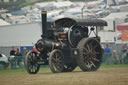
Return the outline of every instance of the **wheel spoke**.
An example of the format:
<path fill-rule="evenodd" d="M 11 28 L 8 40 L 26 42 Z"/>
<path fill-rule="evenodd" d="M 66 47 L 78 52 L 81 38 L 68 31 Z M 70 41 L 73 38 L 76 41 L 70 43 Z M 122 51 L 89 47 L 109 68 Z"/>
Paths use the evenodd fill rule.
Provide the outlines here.
<path fill-rule="evenodd" d="M 90 46 L 90 51 L 93 51 L 93 46 L 91 41 Z"/>
<path fill-rule="evenodd" d="M 58 58 L 58 54 L 56 52 L 55 54 L 56 60 Z"/>
<path fill-rule="evenodd" d="M 95 58 L 92 58 L 93 60 L 99 62 L 99 60 Z"/>
<path fill-rule="evenodd" d="M 57 63 L 53 65 L 55 65 L 55 68 L 54 68 L 56 71 L 59 70 L 59 64 Z"/>
<path fill-rule="evenodd" d="M 95 64 L 91 61 L 90 60 L 91 65 L 95 67 L 96 68 Z"/>
<path fill-rule="evenodd" d="M 90 45 L 93 46 L 93 40 L 91 43 L 90 41 Z"/>
<path fill-rule="evenodd" d="M 53 57 L 52 60 L 54 62 L 57 60 Z"/>
<path fill-rule="evenodd" d="M 85 48 L 83 48 L 85 52 L 89 52 L 89 50 Z"/>
<path fill-rule="evenodd" d="M 83 55 L 88 55 L 88 53 L 84 52 Z"/>
<path fill-rule="evenodd" d="M 57 61 L 57 69 L 61 69 L 62 66 L 62 60 L 60 59 Z M 60 58 L 60 57 L 59 57 Z"/>
<path fill-rule="evenodd" d="M 56 73 L 56 72 L 61 72 L 63 70 L 63 66 L 65 66 L 63 65 L 63 61 L 62 61 L 63 60 L 63 55 L 62 52 L 60 50 L 54 50 L 51 52 L 50 59 L 49 59 L 49 65 L 52 72 Z M 54 60 L 52 61 L 52 60 Z M 53 62 L 53 61 L 55 61 Z M 54 59 L 53 59 L 54 58 Z"/>
<path fill-rule="evenodd" d="M 87 64 L 86 62 L 88 68 L 91 68 L 91 66 L 89 62 L 87 60 Z"/>
<path fill-rule="evenodd" d="M 94 51 L 98 45 L 95 45 L 93 48 Z"/>
<path fill-rule="evenodd" d="M 32 73 L 32 69 L 33 67 L 31 64 L 29 68 Z"/>
<path fill-rule="evenodd" d="M 55 53 L 56 55 L 56 59 L 59 59 L 61 55 L 60 53 Z"/>
<path fill-rule="evenodd" d="M 32 72 L 34 72 L 34 66 L 32 64 Z"/>
<path fill-rule="evenodd" d="M 28 69 L 31 70 L 32 66 L 33 65 L 28 65 Z"/>
<path fill-rule="evenodd" d="M 58 60 L 61 60 L 61 57 L 59 55 Z"/>
<path fill-rule="evenodd" d="M 33 56 L 29 56 L 28 59 L 31 63 L 32 62 L 32 58 L 31 57 Z"/>
<path fill-rule="evenodd" d="M 57 66 L 59 70 L 60 69 L 61 69 L 62 66 L 59 62 Z"/>
<path fill-rule="evenodd" d="M 89 46 L 89 44 L 87 44 L 88 51 L 91 52 L 91 50 Z"/>
<path fill-rule="evenodd" d="M 37 65 L 34 65 L 35 72 L 37 69 Z"/>
<path fill-rule="evenodd" d="M 27 67 L 31 67 L 31 63 L 27 63 Z"/>
<path fill-rule="evenodd" d="M 31 61 L 33 61 L 33 56 L 31 56 Z"/>
<path fill-rule="evenodd" d="M 55 63 L 52 63 L 52 64 L 54 71 L 56 67 Z"/>
<path fill-rule="evenodd" d="M 88 56 L 87 56 L 83 58 L 83 61 L 86 62 L 88 58 Z"/>
<path fill-rule="evenodd" d="M 37 69 L 37 65 L 34 65 L 35 72 Z"/>
<path fill-rule="evenodd" d="M 57 62 L 53 62 L 54 68 L 55 66 L 54 70 L 56 71 L 57 68 L 58 70 L 58 63 Z"/>

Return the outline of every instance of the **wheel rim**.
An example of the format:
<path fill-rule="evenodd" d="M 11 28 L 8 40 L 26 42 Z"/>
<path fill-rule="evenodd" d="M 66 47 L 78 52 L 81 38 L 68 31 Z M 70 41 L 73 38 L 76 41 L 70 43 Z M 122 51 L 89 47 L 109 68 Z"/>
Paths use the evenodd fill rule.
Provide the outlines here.
<path fill-rule="evenodd" d="M 28 73 L 33 74 L 37 73 L 39 69 L 39 66 L 37 62 L 37 58 L 36 53 L 32 52 L 29 52 L 26 56 L 26 61 L 25 62 L 26 68 L 28 72 Z"/>
<path fill-rule="evenodd" d="M 52 72 L 54 73 L 58 72 L 62 72 L 64 67 L 63 60 L 63 56 L 62 52 L 58 50 L 54 50 L 51 54 L 49 62 L 50 65 L 49 65 L 51 69 Z"/>
<path fill-rule="evenodd" d="M 101 62 L 101 60 L 102 56 L 101 58 L 102 52 L 101 51 L 101 47 L 98 41 L 94 39 L 89 39 L 91 40 L 88 40 L 85 44 L 83 48 L 83 61 L 85 65 L 88 70 L 95 70 L 93 69 L 98 68 L 98 67 Z"/>

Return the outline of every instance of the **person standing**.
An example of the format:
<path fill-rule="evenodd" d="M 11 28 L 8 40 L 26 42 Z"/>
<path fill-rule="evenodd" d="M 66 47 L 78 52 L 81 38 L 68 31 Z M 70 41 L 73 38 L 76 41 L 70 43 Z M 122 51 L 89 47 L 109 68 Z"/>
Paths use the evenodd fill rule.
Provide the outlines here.
<path fill-rule="evenodd" d="M 14 59 L 16 52 L 14 48 L 15 47 L 12 47 L 10 52 L 10 56 L 8 57 L 9 65 L 8 69 L 11 69 L 12 59 Z"/>
<path fill-rule="evenodd" d="M 16 50 L 16 54 L 15 54 L 18 67 L 20 67 L 20 63 L 22 62 L 23 58 L 21 53 L 18 47 Z"/>
<path fill-rule="evenodd" d="M 26 47 L 23 48 L 24 52 L 24 56 L 23 54 L 24 59 L 23 57 L 24 63 L 25 64 L 25 58 L 27 54 L 29 51 Z M 23 66 L 25 67 L 25 65 Z"/>
<path fill-rule="evenodd" d="M 122 54 L 121 59 L 121 64 L 124 64 L 125 62 L 126 55 L 127 51 L 127 49 L 125 45 L 123 45 L 121 50 Z"/>
<path fill-rule="evenodd" d="M 24 56 L 26 56 L 26 54 L 30 51 L 25 47 L 23 48 L 24 52 Z"/>
<path fill-rule="evenodd" d="M 21 52 L 20 52 L 19 48 L 17 48 L 15 56 L 22 56 Z"/>
<path fill-rule="evenodd" d="M 128 45 L 127 43 L 126 49 L 126 53 L 125 64 L 128 64 Z"/>
<path fill-rule="evenodd" d="M 14 48 L 15 47 L 12 47 L 10 52 L 10 56 L 15 56 L 16 52 Z"/>
<path fill-rule="evenodd" d="M 115 50 L 114 49 L 112 55 L 113 53 L 113 64 L 120 64 L 120 60 L 118 54 L 117 56 L 117 51 Z"/>
<path fill-rule="evenodd" d="M 105 64 L 112 64 L 112 52 L 108 45 L 109 44 L 107 44 L 104 51 L 105 55 Z"/>

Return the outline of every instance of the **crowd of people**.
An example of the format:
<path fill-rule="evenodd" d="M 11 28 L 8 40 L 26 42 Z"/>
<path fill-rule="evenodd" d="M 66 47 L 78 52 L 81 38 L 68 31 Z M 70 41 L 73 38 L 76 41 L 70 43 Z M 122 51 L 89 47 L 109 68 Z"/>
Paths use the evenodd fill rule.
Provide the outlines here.
<path fill-rule="evenodd" d="M 120 48 L 121 52 L 120 54 L 122 55 L 118 55 L 117 51 L 115 50 L 111 50 L 111 47 L 109 45 L 108 43 L 104 49 L 104 54 L 103 63 L 108 65 L 111 64 L 128 64 L 128 45 L 123 45 L 121 49 Z"/>
<path fill-rule="evenodd" d="M 11 69 L 13 64 L 14 64 L 14 61 L 16 61 L 18 66 L 20 66 L 20 62 L 22 62 L 22 60 L 24 60 L 24 58 L 26 54 L 28 51 L 25 47 L 23 49 L 24 50 L 24 55 L 22 55 L 19 48 L 16 48 L 16 51 L 14 47 L 11 48 L 11 50 L 10 50 L 10 56 L 8 57 L 8 61 L 9 61 L 9 66 L 8 66 L 8 69 Z M 15 60 L 15 57 L 17 57 L 17 60 Z M 18 59 L 18 57 L 21 57 Z M 20 59 L 20 58 L 22 58 Z M 21 60 L 21 59 L 23 59 Z"/>
<path fill-rule="evenodd" d="M 21 54 L 20 49 L 18 48 L 16 48 L 16 51 L 14 47 L 12 47 L 10 51 L 10 56 L 8 58 L 9 64 L 8 69 L 11 69 L 12 68 L 11 65 L 12 67 L 15 61 L 17 65 L 20 66 L 20 62 L 23 62 L 24 64 L 25 60 L 24 62 L 26 54 L 29 52 L 29 48 L 28 50 L 25 46 L 23 49 L 24 53 Z M 33 51 L 37 53 L 38 52 L 36 48 L 34 46 L 32 50 Z"/>

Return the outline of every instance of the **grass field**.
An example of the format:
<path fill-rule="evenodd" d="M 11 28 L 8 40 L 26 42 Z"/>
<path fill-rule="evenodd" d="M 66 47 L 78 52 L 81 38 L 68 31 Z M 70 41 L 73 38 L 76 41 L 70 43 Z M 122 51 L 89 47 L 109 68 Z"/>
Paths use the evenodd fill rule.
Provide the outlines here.
<path fill-rule="evenodd" d="M 128 85 L 128 65 L 102 65 L 100 69 L 98 71 L 92 72 L 83 72 L 78 68 L 74 69 L 76 70 L 72 72 L 62 73 L 51 73 L 51 70 L 50 72 L 49 68 L 41 68 L 39 72 L 37 74 L 33 75 L 28 74 L 25 69 L 7 70 L 0 70 L 0 85 Z"/>

